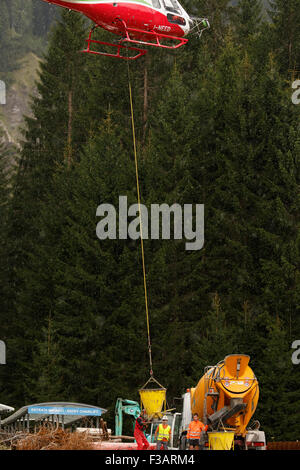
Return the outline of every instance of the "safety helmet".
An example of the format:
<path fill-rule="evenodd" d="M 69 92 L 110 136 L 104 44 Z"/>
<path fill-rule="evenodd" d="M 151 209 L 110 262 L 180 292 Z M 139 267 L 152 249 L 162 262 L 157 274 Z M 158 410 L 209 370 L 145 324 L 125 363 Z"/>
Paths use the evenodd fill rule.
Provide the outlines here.
<path fill-rule="evenodd" d="M 162 421 L 168 421 L 168 418 L 165 414 L 162 419 Z"/>

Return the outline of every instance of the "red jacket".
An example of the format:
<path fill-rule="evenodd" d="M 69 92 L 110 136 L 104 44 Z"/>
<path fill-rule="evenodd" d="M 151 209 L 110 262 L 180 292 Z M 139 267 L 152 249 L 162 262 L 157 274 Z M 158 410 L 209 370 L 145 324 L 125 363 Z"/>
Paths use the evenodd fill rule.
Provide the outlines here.
<path fill-rule="evenodd" d="M 144 419 L 140 416 L 136 419 L 134 432 L 138 430 L 139 431 L 143 432 L 146 428 L 146 421 L 145 423 Z"/>

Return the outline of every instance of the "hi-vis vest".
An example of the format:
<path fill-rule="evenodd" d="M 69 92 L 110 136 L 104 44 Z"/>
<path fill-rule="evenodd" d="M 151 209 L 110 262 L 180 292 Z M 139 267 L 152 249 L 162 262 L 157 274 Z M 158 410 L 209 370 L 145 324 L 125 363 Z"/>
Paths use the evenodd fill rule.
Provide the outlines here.
<path fill-rule="evenodd" d="M 158 431 L 158 435 L 157 440 L 161 441 L 164 440 L 169 440 L 170 426 L 169 424 L 165 429 L 162 424 L 159 424 Z"/>
<path fill-rule="evenodd" d="M 199 439 L 201 435 L 202 430 L 207 430 L 207 426 L 206 426 L 200 421 L 192 421 L 189 426 L 187 436 L 188 439 Z"/>

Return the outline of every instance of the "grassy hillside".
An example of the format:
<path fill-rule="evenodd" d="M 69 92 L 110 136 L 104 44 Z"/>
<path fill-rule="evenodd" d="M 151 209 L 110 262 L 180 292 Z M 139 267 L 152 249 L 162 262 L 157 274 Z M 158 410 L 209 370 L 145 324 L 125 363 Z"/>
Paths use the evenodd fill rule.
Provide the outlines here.
<path fill-rule="evenodd" d="M 11 75 L 11 82 L 7 88 L 6 105 L 2 105 L 0 108 L 0 125 L 5 133 L 7 141 L 16 143 L 17 145 L 21 137 L 20 128 L 23 122 L 23 114 L 27 115 L 30 114 L 30 96 L 35 93 L 35 81 L 37 77 L 37 71 L 39 62 L 39 58 L 34 53 L 28 52 L 19 62 L 19 66 Z"/>

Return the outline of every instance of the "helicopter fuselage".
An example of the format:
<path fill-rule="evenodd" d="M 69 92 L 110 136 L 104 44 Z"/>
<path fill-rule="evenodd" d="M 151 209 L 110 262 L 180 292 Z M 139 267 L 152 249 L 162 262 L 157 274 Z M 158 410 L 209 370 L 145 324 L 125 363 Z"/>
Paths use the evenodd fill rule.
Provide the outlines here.
<path fill-rule="evenodd" d="M 161 34 L 180 37 L 185 36 L 190 30 L 192 22 L 189 16 L 182 7 L 176 0 L 119 0 L 115 1 L 101 0 L 43 0 L 43 1 L 80 12 L 93 21 L 98 26 L 118 35 L 123 35 L 123 22 L 130 28 L 134 28 L 145 31 L 153 31 Z"/>

